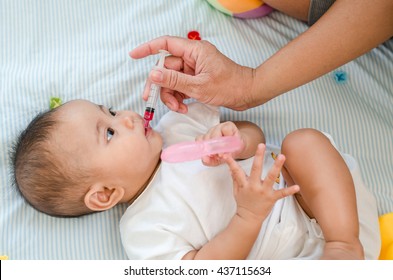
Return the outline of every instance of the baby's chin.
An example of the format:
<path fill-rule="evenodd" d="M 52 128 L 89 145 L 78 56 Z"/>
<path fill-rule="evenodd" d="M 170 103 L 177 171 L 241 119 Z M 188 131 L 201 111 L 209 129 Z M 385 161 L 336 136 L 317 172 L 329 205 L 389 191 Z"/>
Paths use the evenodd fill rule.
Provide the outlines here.
<path fill-rule="evenodd" d="M 163 146 L 163 140 L 161 134 L 156 131 L 150 127 L 146 129 L 145 135 L 147 140 L 152 143 L 153 141 L 157 144 L 154 145 L 159 145 L 161 150 Z"/>

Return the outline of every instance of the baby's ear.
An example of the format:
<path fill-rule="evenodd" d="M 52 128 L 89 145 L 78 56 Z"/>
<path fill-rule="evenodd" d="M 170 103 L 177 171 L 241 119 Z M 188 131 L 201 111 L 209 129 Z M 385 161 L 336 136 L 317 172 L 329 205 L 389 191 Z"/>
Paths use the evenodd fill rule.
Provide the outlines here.
<path fill-rule="evenodd" d="M 102 211 L 107 210 L 117 205 L 124 195 L 124 189 L 119 187 L 111 187 L 109 188 L 99 183 L 91 185 L 84 198 L 85 205 L 90 209 L 94 211 Z"/>

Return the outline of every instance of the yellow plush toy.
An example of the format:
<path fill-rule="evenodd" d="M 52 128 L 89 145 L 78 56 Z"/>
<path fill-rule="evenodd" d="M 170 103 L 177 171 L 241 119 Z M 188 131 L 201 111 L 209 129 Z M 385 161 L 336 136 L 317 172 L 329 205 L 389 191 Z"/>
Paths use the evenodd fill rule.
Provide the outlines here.
<path fill-rule="evenodd" d="M 382 215 L 382 216 L 379 217 L 379 221 L 381 237 L 382 242 L 380 255 L 379 258 L 381 260 L 393 260 L 393 212 Z"/>

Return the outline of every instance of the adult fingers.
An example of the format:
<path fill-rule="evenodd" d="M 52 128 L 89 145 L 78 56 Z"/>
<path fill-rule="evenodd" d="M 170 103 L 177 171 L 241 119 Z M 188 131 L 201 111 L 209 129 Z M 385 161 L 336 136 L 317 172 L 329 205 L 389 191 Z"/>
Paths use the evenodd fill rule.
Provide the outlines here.
<path fill-rule="evenodd" d="M 180 72 L 175 70 L 163 68 L 154 67 L 149 76 L 150 80 L 154 83 L 162 87 L 182 93 L 189 97 L 196 98 L 194 99 L 199 99 L 200 94 L 199 94 L 197 89 L 203 84 L 202 79 L 198 76 L 191 75 Z"/>
<path fill-rule="evenodd" d="M 181 57 L 185 57 L 192 53 L 192 49 L 195 48 L 199 41 L 191 40 L 180 37 L 170 36 L 161 36 L 138 46 L 129 52 L 129 54 L 132 58 L 137 59 L 143 58 L 150 55 L 157 54 L 159 50 L 167 50 L 171 54 L 175 56 Z"/>
<path fill-rule="evenodd" d="M 163 103 L 171 110 L 176 112 L 178 111 L 180 106 L 178 98 L 175 97 L 175 92 L 172 90 L 166 88 L 162 88 L 161 91 L 160 97 Z"/>

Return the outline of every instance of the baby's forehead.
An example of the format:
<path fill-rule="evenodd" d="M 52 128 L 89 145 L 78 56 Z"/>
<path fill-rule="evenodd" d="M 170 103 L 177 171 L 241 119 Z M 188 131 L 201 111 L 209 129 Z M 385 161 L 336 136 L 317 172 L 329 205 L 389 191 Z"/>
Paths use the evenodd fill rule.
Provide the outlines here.
<path fill-rule="evenodd" d="M 95 132 L 96 127 L 95 125 L 99 109 L 97 105 L 89 101 L 83 100 L 74 100 L 66 103 L 59 107 L 55 118 L 57 123 L 56 128 L 53 134 L 53 138 L 57 143 L 57 145 L 63 146 L 68 146 L 72 145 L 75 139 L 79 139 L 78 141 L 81 146 L 82 144 L 81 137 L 83 136 L 88 137 Z"/>
<path fill-rule="evenodd" d="M 79 126 L 72 123 L 68 123 L 60 122 L 58 128 L 52 134 L 48 142 L 50 151 L 51 151 L 53 159 L 57 162 L 61 162 L 67 169 L 72 168 L 80 167 L 82 166 L 86 167 L 89 160 L 92 149 L 91 145 L 92 141 L 86 141 L 84 137 L 80 137 L 79 133 L 81 130 L 78 131 Z"/>
<path fill-rule="evenodd" d="M 80 122 L 87 118 L 92 118 L 99 110 L 98 105 L 86 100 L 73 100 L 68 102 L 57 108 L 56 118 L 59 123 L 70 123 L 74 125 L 80 125 Z"/>
<path fill-rule="evenodd" d="M 94 103 L 87 100 L 79 99 L 75 99 L 77 100 L 72 100 L 65 103 L 61 106 L 60 110 L 63 111 L 68 111 L 73 110 L 71 111 L 85 110 L 87 109 L 92 110 L 96 109 L 98 106 L 98 105 Z"/>

